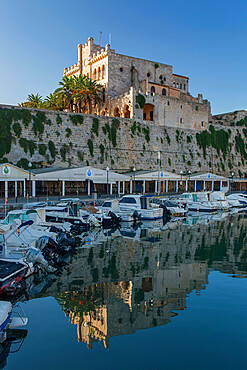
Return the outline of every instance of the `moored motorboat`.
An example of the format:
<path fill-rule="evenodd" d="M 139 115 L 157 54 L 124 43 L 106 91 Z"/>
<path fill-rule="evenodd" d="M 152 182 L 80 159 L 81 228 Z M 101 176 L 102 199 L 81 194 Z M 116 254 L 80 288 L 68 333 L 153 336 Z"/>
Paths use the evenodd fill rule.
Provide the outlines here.
<path fill-rule="evenodd" d="M 189 210 L 187 211 L 198 212 L 204 212 L 208 213 L 213 212 L 217 212 L 217 207 L 214 203 L 207 200 L 199 200 L 198 193 L 196 192 L 191 193 L 187 192 L 189 193 L 183 193 L 178 199 L 178 204 L 184 206 Z"/>
<path fill-rule="evenodd" d="M 150 199 L 151 197 L 144 195 L 135 195 L 129 194 L 131 195 L 126 195 L 121 198 L 119 202 L 119 207 L 121 212 L 136 212 L 139 217 L 140 220 L 154 220 L 161 219 L 163 216 L 163 209 L 162 209 L 158 207 L 152 207 L 150 203 Z"/>

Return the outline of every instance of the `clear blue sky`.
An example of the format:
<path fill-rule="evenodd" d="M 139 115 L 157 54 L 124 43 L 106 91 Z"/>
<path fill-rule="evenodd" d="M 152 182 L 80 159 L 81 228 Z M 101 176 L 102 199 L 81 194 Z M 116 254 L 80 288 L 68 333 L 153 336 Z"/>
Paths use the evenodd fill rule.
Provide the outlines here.
<path fill-rule="evenodd" d="M 104 46 L 108 41 L 108 34 L 112 34 L 112 46 L 117 52 L 173 65 L 175 73 L 190 76 L 190 92 L 194 95 L 200 93 L 211 102 L 213 114 L 247 108 L 247 49 L 246 45 L 247 33 L 247 2 L 242 0 L 236 1 L 217 0 L 197 1 L 191 0 L 121 1 L 97 0 L 93 1 L 75 0 L 0 0 L 0 69 L 1 73 L 0 88 L 0 104 L 15 104 L 25 101 L 29 93 L 39 93 L 44 96 L 54 91 L 62 77 L 63 69 L 77 62 L 77 44 L 86 42 L 90 35 L 99 43 L 99 31 L 103 32 L 102 40 Z"/>

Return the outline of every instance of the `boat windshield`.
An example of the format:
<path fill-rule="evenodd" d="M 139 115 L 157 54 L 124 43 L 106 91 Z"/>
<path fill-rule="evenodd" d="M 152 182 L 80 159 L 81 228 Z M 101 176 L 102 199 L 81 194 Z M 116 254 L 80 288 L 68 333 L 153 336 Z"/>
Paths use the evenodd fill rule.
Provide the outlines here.
<path fill-rule="evenodd" d="M 111 208 L 111 202 L 104 202 L 103 206 L 101 207 Z"/>
<path fill-rule="evenodd" d="M 119 202 L 120 203 L 127 203 L 136 204 L 136 200 L 134 198 L 128 197 L 124 197 L 126 198 L 122 198 Z"/>
<path fill-rule="evenodd" d="M 19 219 L 23 222 L 25 222 L 29 220 L 28 215 L 25 213 L 12 213 L 8 215 L 3 222 L 3 224 L 12 224 L 15 219 Z"/>
<path fill-rule="evenodd" d="M 197 202 L 197 194 L 192 194 L 193 202 Z"/>

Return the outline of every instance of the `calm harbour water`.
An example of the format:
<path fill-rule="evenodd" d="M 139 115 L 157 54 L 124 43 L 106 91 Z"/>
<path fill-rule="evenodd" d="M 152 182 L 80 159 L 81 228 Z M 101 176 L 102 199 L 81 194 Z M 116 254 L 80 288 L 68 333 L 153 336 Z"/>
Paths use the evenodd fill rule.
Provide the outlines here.
<path fill-rule="evenodd" d="M 162 227 L 159 223 L 150 223 L 135 229 L 122 228 L 111 232 L 95 231 L 83 237 L 82 245 L 77 254 L 72 257 L 68 268 L 64 269 L 63 274 L 52 281 L 40 281 L 30 282 L 28 290 L 29 297 L 21 304 L 29 320 L 26 336 L 19 351 L 8 355 L 6 369 L 138 369 L 210 369 L 232 369 L 247 368 L 247 357 L 246 353 L 247 337 L 247 215 L 227 215 L 223 217 L 218 216 L 188 217 L 186 221 L 168 223 Z M 11 351 L 16 349 L 12 344 Z"/>

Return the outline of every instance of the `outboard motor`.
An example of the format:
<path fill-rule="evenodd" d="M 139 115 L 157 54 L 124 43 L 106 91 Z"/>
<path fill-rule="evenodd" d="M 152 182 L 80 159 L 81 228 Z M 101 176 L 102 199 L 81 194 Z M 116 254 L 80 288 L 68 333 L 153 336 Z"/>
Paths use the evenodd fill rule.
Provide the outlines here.
<path fill-rule="evenodd" d="M 61 246 L 56 243 L 53 239 L 47 236 L 43 236 L 39 238 L 36 243 L 36 247 L 38 248 L 43 252 L 45 249 L 55 251 L 53 252 L 57 253 L 61 255 L 64 255 L 70 251 L 71 249 L 71 247 L 67 246 Z"/>
<path fill-rule="evenodd" d="M 50 232 L 57 233 L 63 232 L 63 230 L 62 229 L 55 226 L 51 226 L 49 230 Z"/>
<path fill-rule="evenodd" d="M 119 223 L 121 221 L 121 217 L 117 216 L 114 212 L 110 211 L 109 212 L 108 214 L 111 218 L 113 223 Z"/>
<path fill-rule="evenodd" d="M 44 257 L 41 252 L 40 253 L 37 249 L 31 248 L 28 250 L 27 257 L 28 262 L 32 262 L 33 264 L 37 264 L 44 268 L 45 271 L 49 273 L 52 273 L 56 271 L 56 270 L 54 267 L 50 266 L 48 262 Z"/>
<path fill-rule="evenodd" d="M 59 246 L 70 246 L 74 248 L 75 246 L 76 248 L 76 243 L 74 239 L 68 238 L 65 232 L 60 232 L 56 237 L 56 241 Z"/>
<path fill-rule="evenodd" d="M 170 213 L 171 212 L 167 209 L 166 205 L 162 204 L 161 203 L 160 208 L 164 209 L 163 210 L 163 218 L 169 215 Z"/>

